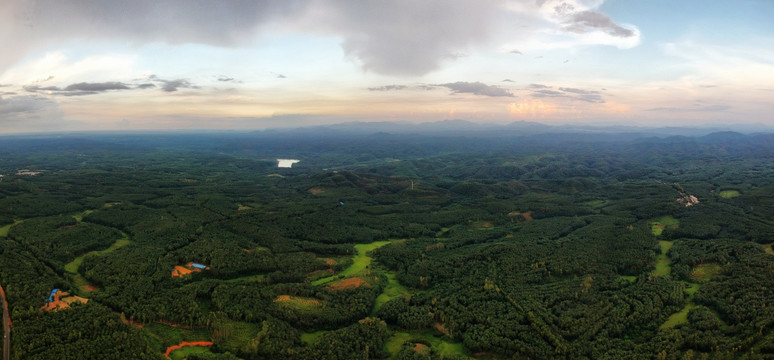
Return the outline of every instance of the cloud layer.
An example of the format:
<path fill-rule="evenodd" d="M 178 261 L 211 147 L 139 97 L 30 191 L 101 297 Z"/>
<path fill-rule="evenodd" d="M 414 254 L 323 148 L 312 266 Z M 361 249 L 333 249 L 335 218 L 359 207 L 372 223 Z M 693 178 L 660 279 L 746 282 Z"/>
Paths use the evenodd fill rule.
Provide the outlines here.
<path fill-rule="evenodd" d="M 614 38 L 631 38 L 639 36 L 635 29 L 617 24 L 610 17 L 595 10 L 603 1 L 584 6 L 581 0 L 539 0 L 535 3 L 518 2 L 519 6 L 505 0 L 402 0 L 380 1 L 344 0 L 258 0 L 254 1 L 162 0 L 109 0 L 91 1 L 69 0 L 7 0 L 0 3 L 0 73 L 29 52 L 45 46 L 77 39 L 123 39 L 138 44 L 161 42 L 173 44 L 195 43 L 226 47 L 251 45 L 268 23 L 277 24 L 272 30 L 294 31 L 341 38 L 342 50 L 366 70 L 388 75 L 407 76 L 423 75 L 439 69 L 444 63 L 454 61 L 470 51 L 488 44 L 498 38 L 513 39 L 537 30 L 525 25 L 548 19 L 559 29 L 571 34 L 602 33 Z"/>

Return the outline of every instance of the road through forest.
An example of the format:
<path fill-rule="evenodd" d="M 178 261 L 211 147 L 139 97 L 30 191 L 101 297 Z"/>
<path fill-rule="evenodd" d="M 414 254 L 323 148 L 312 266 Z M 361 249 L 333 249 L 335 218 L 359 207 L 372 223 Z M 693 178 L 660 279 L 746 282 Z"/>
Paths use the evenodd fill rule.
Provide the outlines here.
<path fill-rule="evenodd" d="M 2 297 L 3 317 L 4 336 L 3 351 L 3 360 L 10 360 L 10 320 L 8 308 L 8 304 L 6 298 L 5 292 L 2 286 L 0 284 L 0 297 Z"/>

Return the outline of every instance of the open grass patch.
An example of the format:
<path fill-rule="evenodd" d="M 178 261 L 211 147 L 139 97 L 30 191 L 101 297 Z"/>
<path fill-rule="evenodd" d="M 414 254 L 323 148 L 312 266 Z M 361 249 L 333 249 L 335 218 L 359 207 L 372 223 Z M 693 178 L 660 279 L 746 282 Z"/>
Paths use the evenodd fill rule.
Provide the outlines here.
<path fill-rule="evenodd" d="M 661 252 L 656 259 L 655 269 L 652 273 L 657 276 L 663 276 L 671 274 L 671 265 L 672 261 L 667 255 L 667 253 L 674 243 L 670 241 L 659 241 L 659 244 Z"/>
<path fill-rule="evenodd" d="M 436 353 L 444 357 L 448 357 L 454 355 L 467 357 L 464 350 L 462 343 L 458 343 L 450 342 L 433 334 L 428 329 L 408 332 L 395 332 L 388 340 L 385 345 L 386 350 L 390 353 L 390 359 L 395 359 L 397 354 L 405 343 L 409 343 L 413 348 L 418 343 L 428 346 Z"/>
<path fill-rule="evenodd" d="M 198 329 L 190 329 L 158 323 L 149 323 L 147 324 L 143 324 L 142 330 L 149 334 L 160 342 L 161 346 L 165 349 L 170 346 L 176 345 L 186 341 L 210 341 L 208 330 L 206 328 Z"/>
<path fill-rule="evenodd" d="M 169 356 L 173 360 L 182 360 L 187 359 L 190 355 L 195 354 L 213 354 L 209 347 L 201 346 L 186 346 L 179 349 L 172 351 Z"/>
<path fill-rule="evenodd" d="M 325 284 L 341 277 L 348 277 L 357 274 L 361 272 L 370 266 L 372 259 L 366 254 L 375 249 L 389 244 L 391 240 L 385 241 L 378 241 L 367 244 L 358 244 L 354 245 L 357 254 L 352 259 L 352 264 L 346 269 L 339 274 L 327 277 L 313 281 L 312 284 L 316 286 Z"/>
<path fill-rule="evenodd" d="M 695 304 L 689 303 L 682 309 L 678 312 L 671 315 L 667 320 L 667 321 L 660 326 L 659 329 L 669 329 L 673 328 L 678 325 L 687 323 L 687 316 L 690 311 L 697 306 Z"/>
<path fill-rule="evenodd" d="M 654 219 L 650 221 L 651 231 L 653 235 L 657 236 L 661 235 L 666 228 L 674 229 L 678 227 L 680 221 L 669 215 Z"/>
<path fill-rule="evenodd" d="M 702 264 L 698 265 L 691 271 L 690 276 L 691 280 L 696 281 L 703 282 L 711 280 L 715 276 L 721 271 L 721 265 L 714 263 L 709 263 L 707 264 Z"/>
<path fill-rule="evenodd" d="M 774 250 L 772 247 L 773 244 L 760 244 L 760 245 L 765 252 L 770 255 L 774 255 Z"/>
<path fill-rule="evenodd" d="M 409 295 L 408 289 L 397 281 L 395 274 L 391 272 L 385 274 L 388 282 L 383 291 L 376 299 L 375 302 L 374 307 L 371 313 L 372 317 L 380 308 L 380 307 L 390 300 L 400 297 L 405 297 Z"/>
<path fill-rule="evenodd" d="M 213 333 L 213 341 L 216 341 L 219 346 L 230 349 L 241 349 L 248 345 L 259 333 L 262 329 L 262 325 L 259 323 L 252 323 L 232 320 L 223 318 L 217 322 L 217 328 Z M 218 332 L 222 332 L 225 336 L 219 335 Z"/>
<path fill-rule="evenodd" d="M 319 300 L 310 298 L 296 296 L 284 295 L 279 295 L 273 302 L 298 310 L 305 311 L 316 311 L 323 305 Z"/>
<path fill-rule="evenodd" d="M 317 338 L 326 332 L 325 330 L 318 330 L 320 331 L 310 332 L 305 332 L 301 334 L 301 341 L 308 345 L 313 345 Z"/>
<path fill-rule="evenodd" d="M 723 190 L 719 192 L 719 195 L 721 198 L 728 199 L 734 198 L 740 196 L 740 192 L 737 190 Z"/>
<path fill-rule="evenodd" d="M 8 233 L 11 227 L 18 224 L 22 222 L 22 220 L 17 220 L 13 222 L 15 223 L 5 225 L 5 226 L 0 227 L 0 237 L 7 237 L 8 235 Z"/>
<path fill-rule="evenodd" d="M 636 281 L 637 277 L 638 276 L 635 276 L 621 275 L 617 278 L 622 279 L 630 283 L 634 283 Z"/>

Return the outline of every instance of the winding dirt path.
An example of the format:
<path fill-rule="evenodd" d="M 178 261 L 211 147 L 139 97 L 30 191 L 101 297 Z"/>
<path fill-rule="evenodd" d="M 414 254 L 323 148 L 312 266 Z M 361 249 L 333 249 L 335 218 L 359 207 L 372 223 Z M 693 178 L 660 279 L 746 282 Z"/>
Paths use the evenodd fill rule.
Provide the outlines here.
<path fill-rule="evenodd" d="M 192 342 L 184 341 L 179 344 L 168 347 L 164 355 L 166 357 L 170 360 L 170 354 L 174 351 L 182 348 L 186 346 L 201 346 L 208 347 L 213 345 L 213 342 L 207 341 L 196 341 Z"/>

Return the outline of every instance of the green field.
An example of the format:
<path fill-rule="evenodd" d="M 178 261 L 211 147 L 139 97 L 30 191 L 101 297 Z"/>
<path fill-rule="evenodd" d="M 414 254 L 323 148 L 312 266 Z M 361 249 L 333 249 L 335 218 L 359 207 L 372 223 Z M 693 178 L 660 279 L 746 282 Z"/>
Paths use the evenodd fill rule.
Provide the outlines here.
<path fill-rule="evenodd" d="M 64 269 L 71 277 L 75 290 L 79 291 L 83 286 L 91 284 L 78 272 L 78 270 L 85 257 L 91 255 L 102 255 L 110 253 L 118 249 L 131 243 L 127 234 L 122 232 L 122 238 L 117 240 L 108 248 L 104 250 L 94 251 L 89 252 L 78 257 L 69 263 L 65 264 Z"/>
<path fill-rule="evenodd" d="M 677 228 L 679 224 L 679 220 L 678 220 L 671 216 L 667 215 L 668 216 L 663 216 L 650 221 L 651 227 L 651 231 L 653 235 L 657 236 L 661 235 L 665 228 Z"/>
<path fill-rule="evenodd" d="M 737 190 L 723 190 L 719 192 L 719 196 L 722 198 L 727 199 L 734 198 L 740 196 L 740 192 Z"/>
<path fill-rule="evenodd" d="M 457 343 L 449 342 L 432 334 L 430 331 L 414 331 L 410 332 L 395 332 L 388 340 L 385 346 L 387 351 L 391 354 L 390 359 L 395 359 L 397 354 L 405 342 L 420 342 L 425 344 L 429 344 L 432 350 L 443 357 L 454 355 L 466 356 L 462 343 Z"/>
<path fill-rule="evenodd" d="M 321 335 L 327 331 L 324 330 L 318 330 L 320 331 L 310 332 L 312 333 L 305 332 L 301 334 L 301 341 L 308 345 L 312 345 L 317 338 Z"/>
<path fill-rule="evenodd" d="M 12 224 L 10 224 L 0 227 L 0 237 L 7 237 L 9 231 L 11 227 L 22 222 L 22 220 L 17 220 Z"/>
<path fill-rule="evenodd" d="M 761 244 L 762 249 L 768 254 L 773 255 L 774 255 L 774 249 L 772 249 L 772 244 Z"/>
<path fill-rule="evenodd" d="M 151 323 L 147 324 L 144 324 L 142 330 L 147 332 L 151 337 L 159 341 L 161 348 L 161 352 L 165 351 L 167 347 L 179 344 L 184 341 L 210 341 L 208 330 L 206 328 L 198 329 L 189 329 L 158 323 Z"/>
<path fill-rule="evenodd" d="M 704 282 L 708 281 L 718 274 L 721 270 L 721 265 L 714 263 L 709 263 L 707 264 L 701 264 L 696 266 L 692 271 L 690 275 L 691 279 L 694 281 Z"/>
<path fill-rule="evenodd" d="M 655 267 L 653 274 L 657 276 L 663 276 L 671 274 L 671 265 L 672 261 L 666 254 L 673 245 L 673 242 L 669 241 L 663 241 L 659 241 L 661 253 L 657 257 Z"/>
<path fill-rule="evenodd" d="M 262 325 L 259 323 L 253 323 L 231 320 L 224 317 L 218 326 L 227 329 L 228 336 L 225 336 L 218 344 L 225 347 L 233 349 L 241 349 L 250 343 L 250 341 L 254 339 L 262 329 Z"/>
<path fill-rule="evenodd" d="M 367 244 L 357 244 L 354 246 L 357 252 L 357 253 L 353 258 L 353 263 L 345 270 L 338 274 L 313 281 L 311 284 L 317 286 L 322 285 L 342 277 L 347 277 L 361 272 L 370 266 L 372 259 L 367 253 L 375 249 L 383 246 L 389 244 L 391 240 L 379 241 Z"/>
<path fill-rule="evenodd" d="M 636 281 L 637 277 L 635 276 L 630 276 L 622 275 L 618 278 L 628 281 L 629 283 L 633 283 Z"/>
<path fill-rule="evenodd" d="M 386 275 L 388 282 L 383 291 L 376 299 L 375 302 L 374 307 L 371 314 L 374 315 L 379 309 L 383 304 L 394 298 L 401 297 L 409 295 L 409 290 L 399 283 L 396 278 L 394 273 L 388 272 Z"/>
<path fill-rule="evenodd" d="M 659 329 L 669 329 L 673 328 L 678 325 L 682 324 L 687 323 L 687 316 L 691 309 L 695 308 L 696 306 L 695 304 L 689 303 L 682 309 L 678 312 L 673 314 L 668 318 L 666 322 L 659 327 Z"/>
<path fill-rule="evenodd" d="M 186 346 L 182 348 L 174 351 L 170 355 L 171 360 L 183 360 L 188 358 L 192 354 L 212 354 L 209 347 L 201 346 Z"/>
<path fill-rule="evenodd" d="M 95 211 L 93 210 L 87 210 L 83 212 L 75 215 L 73 215 L 73 217 L 77 222 L 81 222 L 83 219 L 83 217 Z"/>

